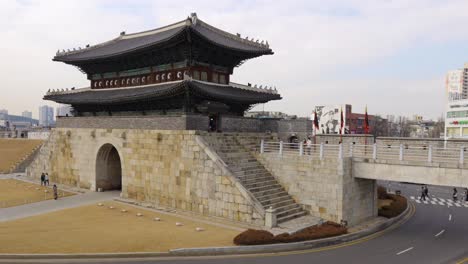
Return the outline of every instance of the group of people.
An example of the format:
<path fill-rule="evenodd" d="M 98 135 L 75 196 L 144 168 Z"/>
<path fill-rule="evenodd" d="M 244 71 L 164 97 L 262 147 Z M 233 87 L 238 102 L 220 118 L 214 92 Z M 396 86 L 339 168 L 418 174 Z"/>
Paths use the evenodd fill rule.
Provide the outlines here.
<path fill-rule="evenodd" d="M 458 201 L 458 192 L 456 188 L 453 188 L 453 201 L 456 201 L 454 202 Z M 464 199 L 467 203 L 468 201 L 468 188 L 465 188 L 464 195 L 465 198 Z"/>
<path fill-rule="evenodd" d="M 48 186 L 50 185 L 49 181 L 49 177 L 48 173 L 44 173 L 44 171 L 41 175 L 40 180 L 41 178 L 41 186 Z M 53 191 L 54 199 L 57 200 L 58 198 L 58 189 L 55 183 L 53 186 Z"/>
<path fill-rule="evenodd" d="M 426 185 L 422 185 L 424 186 L 421 186 L 421 193 L 420 200 L 426 201 L 426 198 L 429 198 L 429 193 L 428 189 Z M 453 188 L 453 192 L 452 197 L 453 201 L 456 202 L 458 201 L 458 192 L 457 188 Z M 468 202 L 468 188 L 465 188 L 464 194 L 464 198 L 461 199 L 467 202 Z"/>

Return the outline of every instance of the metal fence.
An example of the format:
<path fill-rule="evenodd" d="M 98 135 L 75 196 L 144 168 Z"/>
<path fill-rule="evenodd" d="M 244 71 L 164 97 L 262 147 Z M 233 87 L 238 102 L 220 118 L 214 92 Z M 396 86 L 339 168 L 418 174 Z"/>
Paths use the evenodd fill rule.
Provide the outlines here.
<path fill-rule="evenodd" d="M 260 153 L 276 153 L 281 156 L 308 156 L 313 159 L 335 158 L 340 159 L 346 157 L 366 158 L 375 160 L 379 159 L 384 160 L 414 161 L 432 163 L 456 163 L 463 164 L 468 161 L 465 159 L 467 147 L 453 148 L 443 148 L 431 146 L 420 146 L 398 145 L 400 146 L 369 144 L 371 145 L 343 144 L 336 145 L 326 144 L 311 144 L 275 142 L 267 142 L 262 140 L 260 144 Z"/>

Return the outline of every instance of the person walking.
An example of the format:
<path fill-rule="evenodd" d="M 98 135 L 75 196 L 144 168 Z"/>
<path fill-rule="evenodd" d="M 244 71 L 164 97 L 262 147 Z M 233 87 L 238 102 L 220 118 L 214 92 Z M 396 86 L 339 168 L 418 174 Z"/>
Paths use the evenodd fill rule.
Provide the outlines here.
<path fill-rule="evenodd" d="M 311 155 L 312 141 L 309 137 L 306 142 L 307 150 L 308 155 Z"/>
<path fill-rule="evenodd" d="M 429 199 L 428 189 L 427 185 L 424 185 L 424 189 L 425 197 Z"/>
<path fill-rule="evenodd" d="M 424 200 L 426 200 L 426 196 L 425 187 L 423 186 L 421 186 L 421 193 L 420 200 L 426 201 Z"/>
<path fill-rule="evenodd" d="M 465 188 L 465 202 L 468 202 L 468 188 Z"/>
<path fill-rule="evenodd" d="M 41 178 L 41 186 L 43 186 L 45 181 L 45 175 L 44 171 L 41 175 L 40 180 Z"/>
<path fill-rule="evenodd" d="M 55 183 L 53 186 L 54 201 L 55 200 L 59 199 L 58 198 L 58 189 Z"/>
<path fill-rule="evenodd" d="M 453 188 L 453 201 L 456 202 L 457 202 L 457 200 L 458 192 L 456 188 Z"/>
<path fill-rule="evenodd" d="M 49 186 L 49 177 L 48 173 L 46 173 L 44 179 L 44 186 L 47 186 L 45 185 Z"/>

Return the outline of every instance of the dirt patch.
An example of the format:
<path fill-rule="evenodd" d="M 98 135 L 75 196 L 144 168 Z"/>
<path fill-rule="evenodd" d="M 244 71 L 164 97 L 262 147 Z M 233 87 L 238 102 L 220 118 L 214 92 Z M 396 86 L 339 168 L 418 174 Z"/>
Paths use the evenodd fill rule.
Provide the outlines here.
<path fill-rule="evenodd" d="M 0 253 L 92 253 L 103 252 L 107 253 L 118 252 L 164 252 L 170 249 L 186 247 L 233 246 L 232 239 L 240 232 L 233 229 L 202 223 L 138 208 L 116 202 L 105 202 L 103 206 L 93 205 L 59 211 L 8 222 L 0 223 L 0 232 L 1 242 Z M 196 231 L 197 227 L 205 229 L 202 231 Z M 144 214 L 138 218 L 137 213 Z M 161 221 L 155 221 L 156 216 Z M 177 222 L 183 225 L 176 226 Z M 108 209 L 111 205 L 114 209 Z M 124 213 L 120 210 L 128 210 Z"/>
<path fill-rule="evenodd" d="M 35 184 L 13 179 L 0 179 L 0 208 L 4 208 L 42 201 L 46 200 L 53 199 L 53 193 L 52 186 L 43 187 L 38 184 Z M 70 196 L 74 194 L 60 190 L 59 189 L 59 197 Z"/>
<path fill-rule="evenodd" d="M 20 139 L 0 139 L 0 173 L 8 173 L 13 166 L 17 163 L 21 161 L 32 153 L 34 149 L 38 147 L 44 141 L 40 140 Z"/>

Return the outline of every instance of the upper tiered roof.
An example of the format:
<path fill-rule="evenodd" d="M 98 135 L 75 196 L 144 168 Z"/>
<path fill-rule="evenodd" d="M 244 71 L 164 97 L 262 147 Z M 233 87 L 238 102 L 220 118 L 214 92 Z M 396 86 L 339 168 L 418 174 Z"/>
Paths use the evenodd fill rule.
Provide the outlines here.
<path fill-rule="evenodd" d="M 163 27 L 138 33 L 126 34 L 123 32 L 116 38 L 100 44 L 66 51 L 58 51 L 53 60 L 59 61 L 78 66 L 88 73 L 93 72 L 86 67 L 87 63 L 109 62 L 133 55 L 137 56 L 144 53 L 153 52 L 153 55 L 162 56 L 156 52 L 182 44 L 183 48 L 178 49 L 176 58 L 173 56 L 172 60 L 194 60 L 207 62 L 207 56 L 201 56 L 205 51 L 198 49 L 200 47 L 206 47 L 207 43 L 212 45 L 211 52 L 216 49 L 215 54 L 209 56 L 221 56 L 230 57 L 221 61 L 219 58 L 215 63 L 233 67 L 237 66 L 242 61 L 259 56 L 273 53 L 267 42 L 245 38 L 242 38 L 240 34 L 232 34 L 212 26 L 202 21 L 194 13 L 185 20 Z M 159 58 L 160 63 L 166 63 L 169 61 Z M 157 58 L 152 64 L 159 63 Z M 94 72 L 100 72 L 97 68 Z"/>

